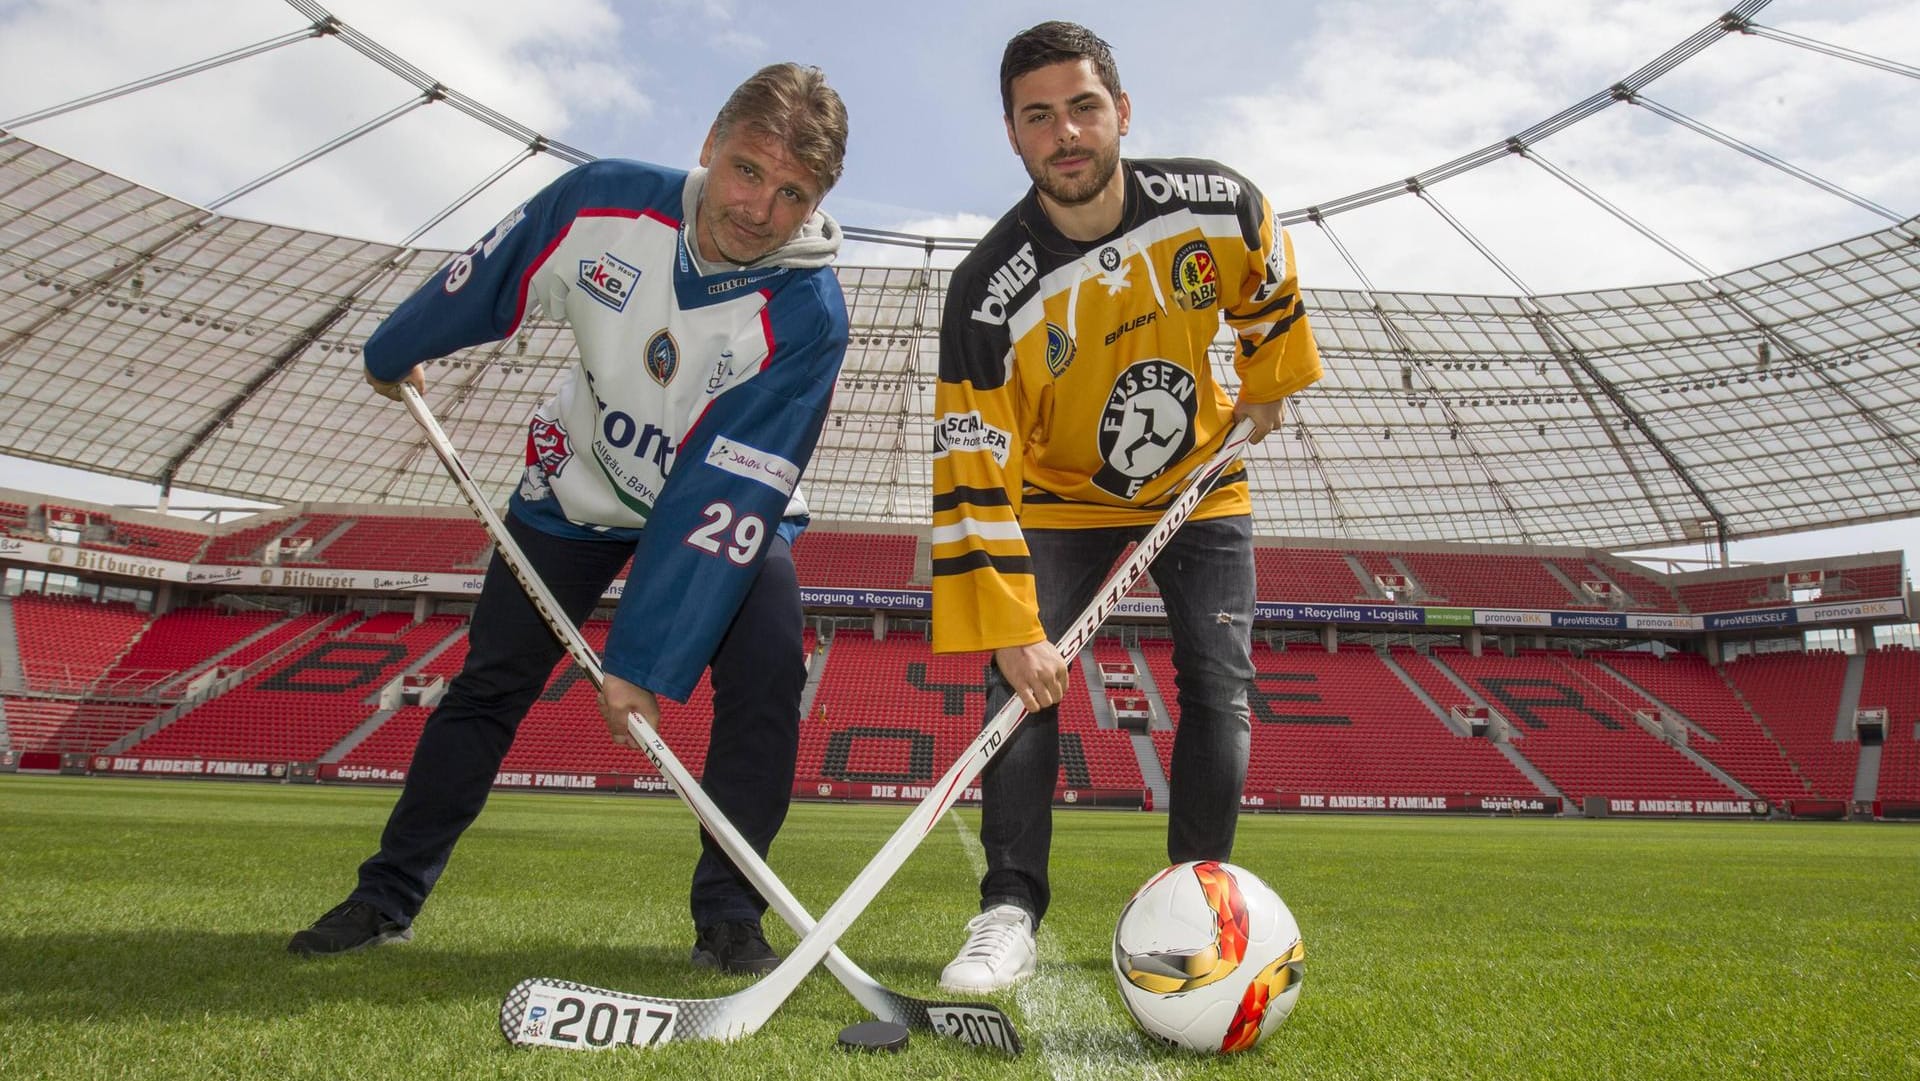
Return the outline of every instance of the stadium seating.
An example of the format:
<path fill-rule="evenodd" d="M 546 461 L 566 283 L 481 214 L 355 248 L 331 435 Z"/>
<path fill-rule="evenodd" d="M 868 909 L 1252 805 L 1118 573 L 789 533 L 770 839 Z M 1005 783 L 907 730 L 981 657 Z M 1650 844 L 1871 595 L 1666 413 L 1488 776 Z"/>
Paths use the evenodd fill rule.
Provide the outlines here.
<path fill-rule="evenodd" d="M 1781 747 L 1762 727 L 1718 672 L 1700 655 L 1671 653 L 1661 660 L 1646 652 L 1603 652 L 1589 655 L 1585 663 L 1622 675 L 1693 723 L 1711 738 L 1690 738 L 1688 746 L 1769 801 L 1814 797 L 1813 789 L 1794 769 Z M 1657 710 L 1658 702 L 1647 702 L 1642 708 Z"/>
<path fill-rule="evenodd" d="M 1781 575 L 1768 575 L 1705 583 L 1681 581 L 1676 587 L 1678 598 L 1689 612 L 1707 612 L 1783 605 L 1793 602 Z M 1903 591 L 1900 564 L 1891 563 L 1827 572 L 1815 600 L 1840 600 L 1854 598 L 1883 598 L 1900 596 Z"/>
<path fill-rule="evenodd" d="M 147 625 L 147 617 L 130 604 L 119 602 L 102 603 L 56 595 L 26 593 L 13 598 L 13 609 L 23 671 L 28 689 L 62 693 L 78 693 L 93 687 L 105 671 L 115 663 Z"/>
<path fill-rule="evenodd" d="M 435 518 L 388 516 L 361 516 L 351 520 L 351 526 L 310 559 L 288 562 L 288 566 L 320 566 L 339 568 L 452 573 L 479 570 L 492 542 L 480 522 L 469 517 Z"/>
<path fill-rule="evenodd" d="M 952 762 L 979 731 L 984 717 L 984 676 L 980 654 L 934 655 L 925 637 L 896 633 L 879 642 L 868 631 L 842 630 L 832 640 L 826 668 L 815 694 L 813 714 L 802 723 L 798 776 L 839 780 L 881 779 L 914 783 L 930 782 Z"/>
<path fill-rule="evenodd" d="M 272 626 L 267 633 L 241 646 L 222 660 L 223 667 L 244 669 L 274 655 L 277 651 L 287 648 L 320 625 L 329 621 L 332 617 L 321 613 L 309 613 L 288 618 Z"/>
<path fill-rule="evenodd" d="M 315 760 L 375 712 L 375 696 L 394 675 L 462 627 L 459 618 L 444 616 L 430 618 L 394 642 L 324 635 L 234 689 L 197 706 L 130 749 L 132 753 L 154 757 L 199 757 L 274 762 Z"/>
<path fill-rule="evenodd" d="M 1578 560 L 1561 558 L 1550 560 L 1561 568 L 1576 583 L 1588 580 L 1609 580 L 1626 592 L 1627 599 L 1626 607 L 1639 609 L 1652 608 L 1665 611 L 1678 610 L 1678 599 L 1671 588 L 1655 580 L 1646 573 L 1616 558 Z"/>
<path fill-rule="evenodd" d="M 1770 607 L 1789 603 L 1789 598 L 1780 579 L 1763 577 L 1711 582 L 1684 582 L 1677 584 L 1675 592 L 1684 608 L 1691 612 L 1709 612 L 1733 610 L 1752 607 Z"/>
<path fill-rule="evenodd" d="M 1457 554 L 1426 552 L 1410 552 L 1400 557 L 1429 596 L 1444 598 L 1456 603 L 1463 597 L 1476 606 L 1531 609 L 1558 609 L 1603 607 L 1590 598 L 1571 594 L 1565 585 L 1551 575 L 1539 557 L 1496 554 Z"/>
<path fill-rule="evenodd" d="M 17 751 L 92 752 L 100 749 L 152 720 L 166 705 L 158 702 L 104 701 L 67 698 L 31 698 L 6 696 L 4 706 L 12 748 Z"/>
<path fill-rule="evenodd" d="M 245 639 L 269 627 L 279 619 L 278 613 L 264 612 L 230 613 L 210 608 L 186 608 L 172 611 L 154 619 L 121 659 L 104 675 L 98 685 L 104 692 L 125 693 L 177 682 L 180 676 L 191 673 Z"/>
<path fill-rule="evenodd" d="M 850 588 L 895 589 L 926 588 L 927 582 L 914 580 L 915 560 L 918 540 L 912 535 L 900 535 L 833 532 L 821 529 L 810 529 L 801 535 L 793 549 L 796 572 L 800 585 L 815 588 Z"/>
<path fill-rule="evenodd" d="M 1876 797 L 1882 800 L 1920 800 L 1920 653 L 1907 646 L 1881 647 L 1867 655 L 1859 707 L 1886 709 L 1888 720 L 1883 742 Z"/>
<path fill-rule="evenodd" d="M 1257 595 L 1261 600 L 1304 602 L 1349 603 L 1370 595 L 1340 552 L 1326 550 L 1255 547 Z"/>
<path fill-rule="evenodd" d="M 322 637 L 310 638 L 329 617 L 182 609 L 152 620 L 131 605 L 26 593 L 12 602 L 26 690 L 6 700 L 13 749 L 96 751 L 150 720 L 190 675 L 215 659 L 231 669 L 272 662 L 244 685 L 190 712 L 134 749 L 144 755 L 291 760 L 319 758 L 373 713 L 378 686 L 460 627 L 450 616 L 416 626 L 410 611 L 341 619 Z M 1768 801 L 1851 798 L 1860 750 L 1836 715 L 1848 657 L 1822 652 L 1747 656 L 1719 670 L 1687 654 L 1522 652 L 1473 658 L 1458 648 L 1437 647 L 1432 657 L 1470 683 L 1516 725 L 1515 748 L 1568 796 L 1728 799 L 1734 795 L 1687 756 L 1643 730 L 1633 714 L 1665 702 L 1695 726 L 1686 751 L 1704 758 Z M 1368 649 L 1271 651 L 1260 646 L 1251 786 L 1257 788 L 1391 794 L 1529 794 L 1532 785 L 1489 742 L 1456 736 Z M 897 631 L 882 643 L 863 631 L 841 631 L 803 727 L 800 776 L 925 781 L 938 774 L 978 731 L 984 704 L 979 655 L 934 657 L 922 636 Z M 1472 590 L 1477 604 L 1576 607 L 1544 557 L 1260 548 L 1262 596 L 1352 601 L 1365 592 L 1348 559 L 1378 574 L 1408 571 L 1431 593 Z M 642 756 L 610 746 L 584 683 L 562 666 L 503 769 L 653 774 Z M 1890 710 L 1877 796 L 1920 800 L 1916 653 L 1886 647 L 1866 657 L 1860 706 Z M 1135 789 L 1145 786 L 1128 732 L 1100 727 L 1102 688 L 1078 675 L 1061 711 L 1062 785 Z M 367 538 L 412 535 L 426 519 L 313 515 L 261 523 L 244 542 L 255 559 L 266 538 L 283 533 L 316 541 L 309 562 L 324 565 L 378 551 Z M 663 732 L 690 769 L 701 772 L 711 720 L 711 689 L 704 677 L 689 704 L 664 703 Z M 346 754 L 346 763 L 405 766 L 427 711 L 405 708 Z M 1596 558 L 1549 560 L 1570 581 L 1604 575 L 1632 592 L 1635 607 L 1665 587 Z M 1392 656 L 1444 709 L 1468 699 L 1428 657 L 1397 647 Z M 1864 595 L 1898 588 L 1896 564 L 1828 572 L 1824 585 Z M 891 566 L 854 580 L 876 588 L 910 587 L 915 539 L 886 537 Z M 820 574 L 839 574 L 866 555 L 840 535 L 815 531 L 811 560 Z M 1165 708 L 1177 718 L 1169 642 L 1148 638 L 1141 647 Z M 1744 589 L 1767 589 L 1779 579 L 1752 575 L 1719 594 L 1684 592 L 1690 603 L 1720 603 Z M 462 635 L 427 668 L 450 677 L 465 656 Z M 1092 646 L 1096 660 L 1130 660 L 1118 638 L 1100 638 Z M 378 669 L 345 689 L 327 680 Z M 1164 768 L 1171 734 L 1153 734 Z M 291 687 L 273 684 L 289 672 L 303 673 Z M 604 641 L 605 624 L 589 624 L 594 641 Z"/>
<path fill-rule="evenodd" d="M 1640 727 L 1625 696 L 1631 693 L 1615 679 L 1610 687 L 1570 664 L 1570 655 L 1523 649 L 1516 657 L 1492 656 L 1473 657 L 1464 651 L 1436 650 L 1435 660 L 1460 674 L 1495 708 L 1512 722 L 1515 748 L 1569 798 L 1577 801 L 1588 795 L 1642 799 L 1733 800 L 1738 795 L 1678 751 Z"/>
<path fill-rule="evenodd" d="M 1530 795 L 1535 787 L 1486 740 L 1455 735 L 1371 650 L 1351 649 L 1330 654 L 1313 646 L 1277 651 L 1257 643 L 1254 652 L 1256 679 L 1251 703 L 1252 737 L 1247 785 L 1249 791 L 1331 794 L 1428 795 Z M 1140 644 L 1163 698 L 1170 697 L 1174 683 L 1171 642 L 1150 639 Z M 1155 732 L 1154 742 L 1164 770 L 1170 768 L 1174 732 Z"/>
<path fill-rule="evenodd" d="M 1783 748 L 1820 799 L 1851 800 L 1858 763 L 1858 742 L 1835 740 L 1836 718 L 1849 658 L 1835 652 L 1787 652 L 1743 656 L 1724 668 L 1728 679 Z"/>
<path fill-rule="evenodd" d="M 269 518 L 262 522 L 211 538 L 201 558 L 202 562 L 213 565 L 258 564 L 263 562 L 262 550 L 267 542 L 289 528 L 297 521 L 297 517 L 284 515 Z"/>
<path fill-rule="evenodd" d="M 1361 586 L 1361 595 L 1371 595 L 1371 584 L 1374 576 L 1389 575 L 1396 575 L 1402 572 L 1392 564 L 1393 553 L 1367 550 L 1357 550 L 1349 553 L 1362 567 L 1368 575 L 1367 584 Z M 1425 588 L 1425 584 L 1416 578 L 1413 583 L 1416 596 L 1432 595 L 1433 591 Z M 1459 603 L 1459 598 L 1448 598 L 1448 603 Z"/>

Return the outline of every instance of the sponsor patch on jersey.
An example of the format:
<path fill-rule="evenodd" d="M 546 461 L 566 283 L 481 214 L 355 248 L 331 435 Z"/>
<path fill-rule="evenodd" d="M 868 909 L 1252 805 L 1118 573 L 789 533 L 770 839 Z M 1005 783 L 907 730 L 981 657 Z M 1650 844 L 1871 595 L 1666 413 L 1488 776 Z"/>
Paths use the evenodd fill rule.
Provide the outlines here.
<path fill-rule="evenodd" d="M 998 326 L 1005 324 L 1010 315 L 1009 306 L 1014 298 L 1036 278 L 1037 271 L 1032 242 L 1025 243 L 1003 264 L 987 277 L 985 283 L 986 293 L 979 306 L 970 314 L 974 320 Z"/>
<path fill-rule="evenodd" d="M 651 377 L 662 386 L 669 384 L 677 372 L 680 354 L 678 344 L 668 329 L 662 329 L 654 334 L 648 341 L 643 351 L 645 367 Z"/>
<path fill-rule="evenodd" d="M 510 233 L 525 217 L 525 204 L 521 204 L 502 219 L 482 241 L 455 256 L 450 262 L 443 283 L 443 291 L 450 295 L 459 292 L 471 277 L 476 257 L 490 257 Z"/>
<path fill-rule="evenodd" d="M 1222 202 L 1239 202 L 1242 188 L 1237 182 L 1223 175 L 1207 173 L 1169 174 L 1165 176 L 1142 174 L 1140 180 L 1143 191 L 1157 203 L 1164 204 L 1176 198 L 1191 203 Z"/>
<path fill-rule="evenodd" d="M 1075 343 L 1062 327 L 1050 322 L 1045 325 L 1046 337 L 1045 361 L 1050 372 L 1056 379 L 1061 376 L 1074 359 L 1075 351 Z"/>
<path fill-rule="evenodd" d="M 1121 259 L 1118 250 L 1110 245 L 1101 250 L 1098 256 L 1098 260 L 1102 269 L 1110 273 L 1119 267 Z"/>
<path fill-rule="evenodd" d="M 947 413 L 936 422 L 933 433 L 933 456 L 937 458 L 952 452 L 984 451 L 990 453 L 999 465 L 1005 466 L 1010 450 L 1010 433 L 986 423 L 977 410 L 965 413 Z"/>
<path fill-rule="evenodd" d="M 641 274 L 639 270 L 608 252 L 604 252 L 599 258 L 579 261 L 578 285 L 593 298 L 617 312 L 623 311 Z"/>
<path fill-rule="evenodd" d="M 706 463 L 738 476 L 761 483 L 787 496 L 791 495 L 798 482 L 801 469 L 796 464 L 770 452 L 760 450 L 723 434 L 716 438 L 705 459 Z"/>
<path fill-rule="evenodd" d="M 1206 240 L 1195 240 L 1179 249 L 1173 260 L 1172 279 L 1175 300 L 1183 309 L 1198 310 L 1212 306 L 1218 298 L 1218 275 L 1213 254 Z"/>
<path fill-rule="evenodd" d="M 1138 361 L 1124 370 L 1114 382 L 1096 437 L 1103 464 L 1091 479 L 1098 487 L 1123 499 L 1133 500 L 1145 485 L 1191 451 L 1195 441 L 1194 426 L 1197 398 L 1197 381 L 1192 373 L 1172 362 L 1157 358 Z"/>
<path fill-rule="evenodd" d="M 1288 276 L 1285 235 L 1277 214 L 1272 225 L 1272 249 L 1265 263 L 1265 270 L 1262 282 L 1250 300 L 1255 305 L 1264 305 L 1273 297 Z"/>
<path fill-rule="evenodd" d="M 573 452 L 567 430 L 558 420 L 535 415 L 530 422 L 526 453 L 526 465 L 538 467 L 543 474 L 558 477 L 572 458 Z"/>
<path fill-rule="evenodd" d="M 706 389 L 709 394 L 716 393 L 729 384 L 735 375 L 734 366 L 734 350 L 726 349 L 720 353 L 713 370 L 707 380 Z"/>

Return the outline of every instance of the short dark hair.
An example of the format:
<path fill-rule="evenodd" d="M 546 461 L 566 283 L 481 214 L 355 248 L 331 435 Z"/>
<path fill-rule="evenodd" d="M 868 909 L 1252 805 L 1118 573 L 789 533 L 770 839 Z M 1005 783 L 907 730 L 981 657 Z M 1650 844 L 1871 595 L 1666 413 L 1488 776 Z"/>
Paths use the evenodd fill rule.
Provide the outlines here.
<path fill-rule="evenodd" d="M 713 126 L 717 139 L 724 139 L 736 125 L 778 139 L 795 160 L 815 175 L 823 197 L 841 177 L 848 133 L 848 120 L 844 104 L 819 68 L 788 62 L 765 66 L 738 87 L 718 113 Z"/>
<path fill-rule="evenodd" d="M 1117 101 L 1122 91 L 1118 72 L 1109 44 L 1084 26 L 1066 21 L 1053 20 L 1041 23 L 1015 35 L 1005 47 L 1000 69 L 1000 85 L 1005 117 L 1012 119 L 1011 85 L 1017 77 L 1056 63 L 1089 60 L 1109 95 Z"/>

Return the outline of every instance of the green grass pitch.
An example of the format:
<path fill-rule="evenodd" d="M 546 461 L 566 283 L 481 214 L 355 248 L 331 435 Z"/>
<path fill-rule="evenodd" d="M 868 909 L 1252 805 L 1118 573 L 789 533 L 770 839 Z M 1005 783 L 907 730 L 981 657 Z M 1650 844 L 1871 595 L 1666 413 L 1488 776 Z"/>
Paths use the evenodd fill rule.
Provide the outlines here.
<path fill-rule="evenodd" d="M 853 1057 L 833 1046 L 838 1029 L 866 1017 L 824 972 L 815 973 L 760 1032 L 739 1042 L 588 1053 L 509 1048 L 496 1030 L 499 999 L 516 980 L 537 974 L 676 998 L 728 994 L 746 981 L 691 970 L 685 892 L 696 843 L 690 815 L 672 799 L 500 794 L 467 836 L 409 944 L 313 962 L 285 955 L 286 936 L 343 897 L 396 795 L 395 790 L 0 776 L 0 1078 L 397 1078 L 1017 1078 L 1372 1079 L 1920 1078 L 1920 829 L 1894 825 L 1277 816 L 1243 818 L 1236 856 L 1288 899 L 1308 945 L 1304 992 L 1294 1016 L 1259 1050 L 1227 1059 L 1200 1058 L 1150 1047 L 1125 1018 L 1109 975 L 1109 933 L 1120 903 L 1163 862 L 1163 816 L 1081 810 L 1056 814 L 1055 906 L 1042 933 L 1040 976 L 998 997 L 1028 1044 L 1017 1060 L 917 1035 L 902 1055 Z M 842 942 L 851 956 L 890 987 L 928 998 L 975 905 L 974 813 L 945 819 Z M 797 804 L 770 862 L 815 914 L 824 910 L 904 816 L 906 807 Z M 794 939 L 769 919 L 776 949 Z"/>

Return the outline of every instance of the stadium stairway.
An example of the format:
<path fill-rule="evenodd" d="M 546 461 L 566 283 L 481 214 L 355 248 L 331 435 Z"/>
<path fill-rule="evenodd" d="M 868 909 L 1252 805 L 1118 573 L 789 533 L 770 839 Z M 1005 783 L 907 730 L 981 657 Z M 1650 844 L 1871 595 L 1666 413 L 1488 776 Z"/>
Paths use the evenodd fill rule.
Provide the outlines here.
<path fill-rule="evenodd" d="M 1848 657 L 1845 678 L 1835 719 L 1834 742 L 1856 742 L 1854 719 L 1860 704 L 1865 677 L 1866 654 L 1855 653 Z M 1862 744 L 1860 749 L 1851 797 L 1854 801 L 1872 801 L 1878 791 L 1882 746 Z"/>
<path fill-rule="evenodd" d="M 1170 786 L 1161 765 L 1151 736 L 1141 732 L 1133 732 L 1130 738 L 1142 780 L 1151 801 L 1147 806 L 1151 809 L 1166 809 L 1170 804 Z"/>
<path fill-rule="evenodd" d="M 0 692 L 12 693 L 25 690 L 26 686 L 11 598 L 0 597 Z"/>
<path fill-rule="evenodd" d="M 1510 740 L 1493 743 L 1494 748 L 1530 781 L 1540 793 L 1562 799 L 1564 812 L 1570 815 L 1582 814 L 1581 808 L 1542 771 L 1530 761 L 1514 743 Z M 1467 681 L 1436 657 L 1429 656 L 1424 658 L 1434 670 L 1443 676 L 1473 704 L 1494 711 L 1499 711 Z M 1511 739 L 1524 739 L 1523 733 L 1516 726 Z"/>
<path fill-rule="evenodd" d="M 1597 682 L 1579 669 L 1587 663 L 1618 681 L 1626 688 L 1643 697 L 1647 704 L 1674 714 L 1687 729 L 1690 737 L 1715 742 L 1719 739 L 1690 719 L 1680 710 L 1663 702 L 1645 689 L 1600 662 L 1576 662 L 1556 658 L 1558 665 L 1570 676 L 1615 704 L 1630 716 L 1643 707 L 1622 698 Z M 1676 752 L 1691 760 L 1694 764 L 1744 799 L 1761 799 L 1762 795 L 1736 778 L 1688 743 L 1676 743 L 1669 740 L 1656 727 L 1647 731 Z"/>
<path fill-rule="evenodd" d="M 1688 744 L 1674 749 L 1698 762 L 1701 767 L 1746 799 L 1780 799 L 1780 793 L 1766 793 L 1731 776 L 1714 758 L 1693 747 L 1693 738 L 1708 743 L 1722 743 L 1722 739 L 1679 707 L 1671 703 L 1612 664 L 1591 659 L 1587 662 L 1626 686 L 1656 708 L 1675 715 L 1688 731 Z M 1730 742 L 1725 753 L 1739 754 Z M 1786 764 L 1786 755 L 1782 755 L 1782 764 Z"/>
<path fill-rule="evenodd" d="M 244 684 L 248 679 L 329 632 L 332 627 L 332 620 L 320 619 L 261 657 L 254 660 L 240 672 L 218 683 L 201 696 L 186 698 L 99 750 L 103 754 L 120 754 L 159 731 L 187 712 Z M 236 656 L 255 644 L 285 629 L 291 620 L 284 620 L 270 625 L 251 635 L 223 653 L 222 657 Z"/>
<path fill-rule="evenodd" d="M 1173 729 L 1173 707 L 1159 689 L 1145 655 L 1137 645 L 1128 647 L 1129 658 L 1134 665 L 1140 691 L 1148 700 L 1151 715 L 1148 726 L 1148 732 L 1158 730 L 1169 731 Z"/>
<path fill-rule="evenodd" d="M 352 530 L 357 523 L 357 519 L 349 517 L 334 524 L 332 528 L 311 546 L 298 562 L 303 563 L 312 562 L 323 563 L 325 559 L 324 554 L 329 547 Z"/>
<path fill-rule="evenodd" d="M 1856 801 L 1865 802 L 1873 800 L 1878 790 L 1880 770 L 1884 748 L 1883 744 L 1863 744 L 1860 751 L 1854 789 L 1852 798 Z"/>
<path fill-rule="evenodd" d="M 805 637 L 812 642 L 812 650 L 807 659 L 807 673 L 801 696 L 799 715 L 803 719 L 813 716 L 814 703 L 826 671 L 831 652 L 832 640 L 830 636 L 819 636 L 809 632 Z"/>
<path fill-rule="evenodd" d="M 349 732 L 337 743 L 322 754 L 318 761 L 323 764 L 334 764 L 339 762 L 364 740 L 398 713 L 398 709 L 381 708 L 377 710 L 368 718 Z M 440 655 L 464 640 L 467 631 L 465 627 L 449 635 L 427 650 L 417 659 L 392 677 L 383 686 L 391 685 L 392 680 L 420 674 Z"/>
<path fill-rule="evenodd" d="M 1373 574 L 1354 553 L 1344 552 L 1342 558 L 1354 576 L 1359 592 L 1353 599 L 1384 602 L 1386 598 L 1375 581 Z"/>
<path fill-rule="evenodd" d="M 1078 656 L 1077 661 L 1084 687 L 1087 691 L 1097 726 L 1103 729 L 1117 729 L 1118 724 L 1106 695 L 1104 681 L 1094 650 L 1085 648 Z"/>
<path fill-rule="evenodd" d="M 1449 710 L 1442 707 L 1388 652 L 1382 651 L 1377 654 L 1383 663 L 1436 718 L 1457 736 L 1468 736 L 1472 734 L 1454 721 Z"/>
<path fill-rule="evenodd" d="M 1550 560 L 1542 560 L 1541 562 L 1550 577 L 1554 578 L 1568 593 L 1568 603 L 1579 606 L 1585 606 L 1593 603 L 1592 599 L 1579 584 L 1573 581 L 1566 573 L 1564 569 Z"/>
<path fill-rule="evenodd" d="M 1133 665 L 1140 692 L 1146 697 L 1150 715 L 1146 731 L 1132 733 L 1131 741 L 1136 761 L 1153 808 L 1169 807 L 1170 787 L 1151 735 L 1154 730 L 1172 731 L 1172 709 L 1162 697 L 1145 656 L 1136 645 L 1127 647 L 1128 658 Z M 1099 673 L 1092 650 L 1081 655 L 1093 666 L 1088 685 L 1096 704 L 1096 715 L 1102 718 L 1102 726 L 1118 727 L 1106 697 L 1104 679 Z"/>

